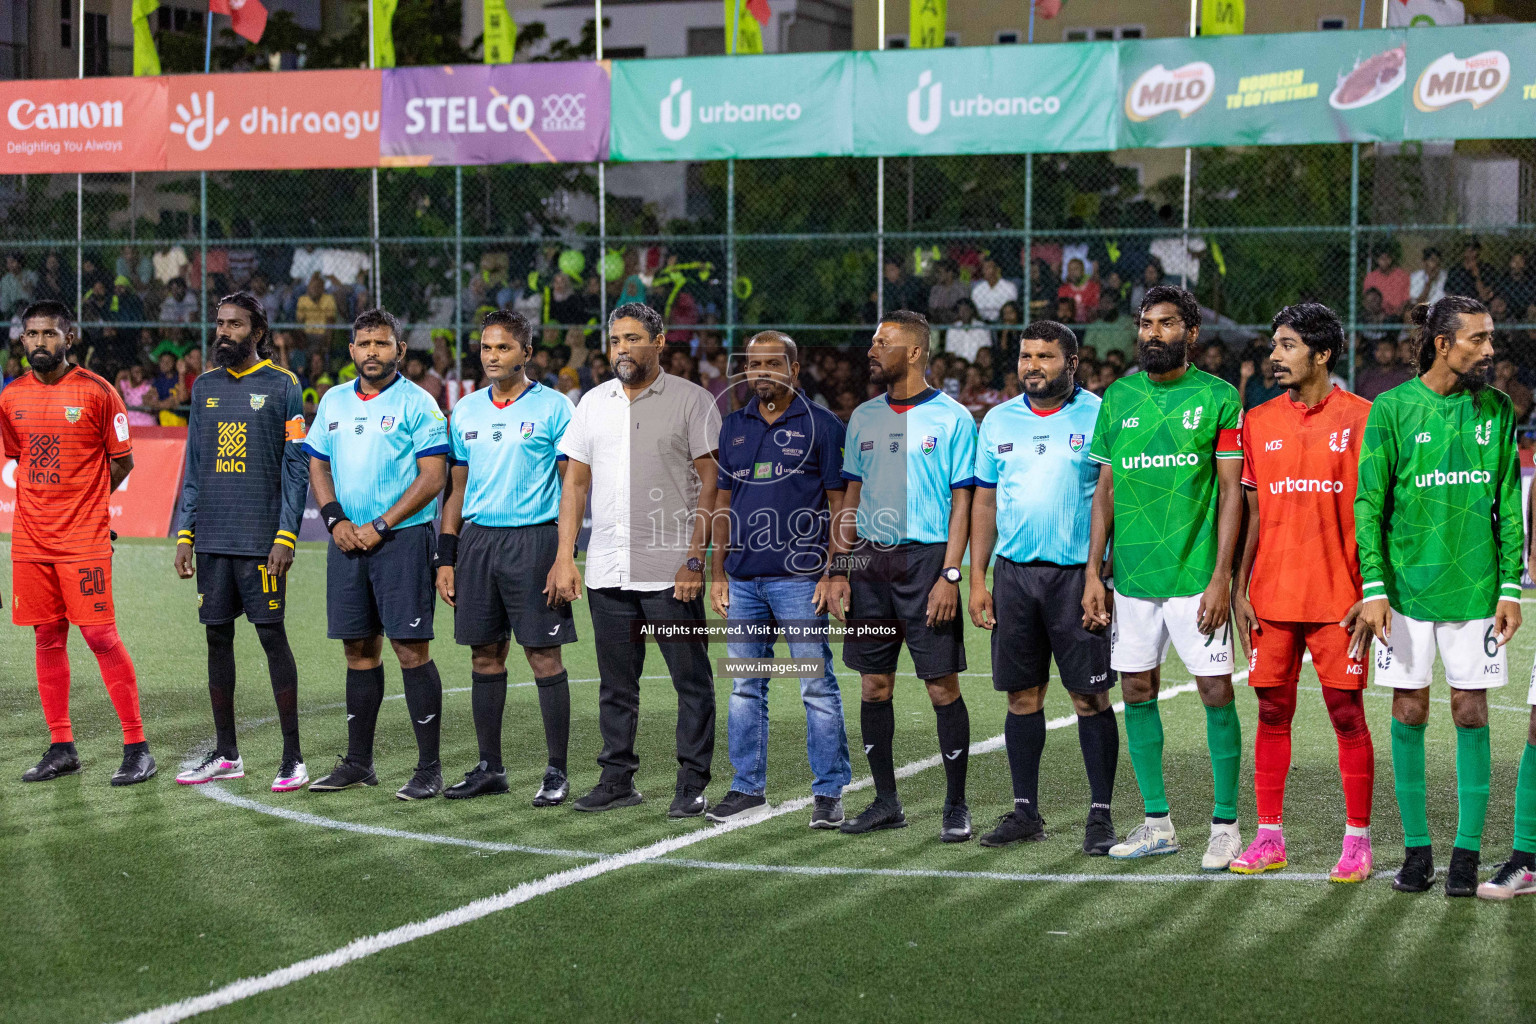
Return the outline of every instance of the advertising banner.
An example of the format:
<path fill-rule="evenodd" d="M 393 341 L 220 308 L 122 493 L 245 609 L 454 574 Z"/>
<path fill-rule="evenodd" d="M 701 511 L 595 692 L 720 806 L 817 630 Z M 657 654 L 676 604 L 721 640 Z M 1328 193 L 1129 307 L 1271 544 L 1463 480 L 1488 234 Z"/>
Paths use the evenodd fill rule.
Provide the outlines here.
<path fill-rule="evenodd" d="M 609 76 L 604 64 L 563 62 L 554 63 L 419 67 L 383 71 L 383 127 L 380 145 L 380 164 L 399 166 L 560 162 L 591 162 L 607 158 Z"/>
<path fill-rule="evenodd" d="M 110 527 L 121 536 L 142 537 L 167 537 L 174 504 L 178 496 L 185 445 L 185 437 L 147 438 L 135 436 L 133 440 L 134 469 L 109 499 Z M 0 533 L 8 534 L 12 531 L 15 506 L 17 462 L 6 459 L 0 467 Z"/>
<path fill-rule="evenodd" d="M 1530 138 L 1536 128 L 1536 32 L 1531 25 L 1501 25 L 1408 31 L 1408 64 L 1403 139 L 1490 138 Z"/>
<path fill-rule="evenodd" d="M 613 68 L 611 153 L 614 160 L 657 161 L 845 155 L 853 151 L 853 60 L 850 54 L 818 53 L 614 62 Z"/>
<path fill-rule="evenodd" d="M 1119 45 L 1123 117 L 1118 144 L 1125 147 L 1291 144 L 1392 140 L 1400 137 L 1406 92 L 1406 33 L 1398 31 L 1355 31 L 1126 42 Z"/>
<path fill-rule="evenodd" d="M 365 70 L 334 70 L 175 76 L 164 79 L 169 89 L 169 123 L 164 125 L 165 168 L 174 170 L 339 168 L 372 166 L 379 158 L 380 72 Z"/>
<path fill-rule="evenodd" d="M 0 82 L 0 173 L 90 173 L 156 169 L 165 167 L 164 127 L 167 115 L 167 88 L 165 79 L 94 78 L 79 80 L 25 80 Z"/>
<path fill-rule="evenodd" d="M 1118 88 L 1118 50 L 1113 42 L 1029 46 L 1027 60 L 1021 60 L 1019 46 L 952 48 L 857 53 L 854 86 L 854 151 L 859 155 L 901 155 L 1086 151 L 1116 148 Z"/>

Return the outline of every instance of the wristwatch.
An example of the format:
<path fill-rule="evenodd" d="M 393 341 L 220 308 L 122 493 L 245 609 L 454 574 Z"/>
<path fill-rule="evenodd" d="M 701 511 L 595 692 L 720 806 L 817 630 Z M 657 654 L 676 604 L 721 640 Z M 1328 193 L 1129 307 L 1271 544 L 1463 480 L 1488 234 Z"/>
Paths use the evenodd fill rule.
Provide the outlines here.
<path fill-rule="evenodd" d="M 701 559 L 696 557 L 689 557 L 686 562 L 686 568 L 691 572 L 702 573 L 704 569 L 704 565 Z"/>
<path fill-rule="evenodd" d="M 390 533 L 391 528 L 384 518 L 381 516 L 373 520 L 370 525 L 374 528 L 377 534 L 382 538 L 386 537 Z"/>
<path fill-rule="evenodd" d="M 941 577 L 952 584 L 958 585 L 962 577 L 962 571 L 957 567 L 947 567 L 942 570 Z"/>

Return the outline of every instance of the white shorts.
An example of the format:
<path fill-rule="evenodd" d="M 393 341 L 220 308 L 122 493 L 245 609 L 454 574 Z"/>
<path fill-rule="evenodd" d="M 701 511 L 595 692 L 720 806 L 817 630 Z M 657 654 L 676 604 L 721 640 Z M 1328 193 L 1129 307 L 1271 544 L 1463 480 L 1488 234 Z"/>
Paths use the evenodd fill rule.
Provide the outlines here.
<path fill-rule="evenodd" d="M 1536 707 L 1536 664 L 1533 664 L 1531 679 L 1528 691 L 1527 703 Z"/>
<path fill-rule="evenodd" d="M 1454 689 L 1483 690 L 1502 687 L 1506 683 L 1507 660 L 1505 647 L 1497 645 L 1493 616 L 1461 622 L 1430 623 L 1411 618 L 1394 609 L 1390 614 L 1391 642 L 1385 645 L 1378 636 L 1373 642 L 1376 684 L 1393 688 L 1420 689 L 1430 686 L 1437 648 L 1448 684 Z"/>
<path fill-rule="evenodd" d="M 1166 658 L 1170 644 L 1174 646 L 1188 671 L 1199 678 L 1230 675 L 1233 670 L 1232 632 L 1230 622 L 1210 636 L 1200 633 L 1197 624 L 1201 595 L 1155 599 L 1139 598 L 1115 592 L 1111 628 L 1111 667 L 1117 672 L 1145 672 L 1159 667 Z"/>

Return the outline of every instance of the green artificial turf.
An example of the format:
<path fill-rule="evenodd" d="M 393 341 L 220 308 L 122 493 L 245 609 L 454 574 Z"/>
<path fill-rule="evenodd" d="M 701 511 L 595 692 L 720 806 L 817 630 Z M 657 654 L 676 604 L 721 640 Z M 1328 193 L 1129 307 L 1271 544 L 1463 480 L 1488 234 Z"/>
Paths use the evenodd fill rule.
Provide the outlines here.
<path fill-rule="evenodd" d="M 0 912 L 7 951 L 0 964 L 0 1021 L 108 1022 L 265 973 L 543 877 L 673 837 L 710 834 L 659 862 L 623 867 L 199 1017 L 209 1021 L 564 1020 L 625 1021 L 1048 1019 L 1230 1020 L 1256 1012 L 1318 1019 L 1531 1020 L 1536 977 L 1523 968 L 1536 935 L 1536 900 L 1503 905 L 1392 893 L 1385 878 L 1347 887 L 1285 877 L 1328 872 L 1344 825 L 1333 738 L 1310 668 L 1303 679 L 1285 818 L 1290 869 L 1258 879 L 1200 880 L 1198 868 L 1212 792 L 1199 699 L 1186 692 L 1164 703 L 1169 793 L 1185 853 L 1128 865 L 1084 857 L 1079 849 L 1088 796 L 1074 726 L 1049 733 L 1042 771 L 1042 805 L 1051 841 L 1000 850 L 937 842 L 944 773 L 935 766 L 901 782 L 910 828 L 860 837 L 809 831 L 804 809 L 718 836 L 704 821 L 668 822 L 675 698 L 666 678 L 644 681 L 639 735 L 641 807 L 590 816 L 529 806 L 545 760 L 534 687 L 510 689 L 504 739 L 513 794 L 467 802 L 402 803 L 390 795 L 415 765 L 414 742 L 402 700 L 385 702 L 377 740 L 380 788 L 327 795 L 268 791 L 281 749 L 262 653 L 249 626 L 239 627 L 237 710 L 248 777 L 223 788 L 245 799 L 351 824 L 576 853 L 572 856 L 504 851 L 321 828 L 222 803 L 171 781 L 180 761 L 208 743 L 212 732 L 194 584 L 175 579 L 167 542 L 119 542 L 114 568 L 119 627 L 138 668 L 145 723 L 162 775 L 142 787 L 110 789 L 121 738 L 92 656 L 72 632 L 73 717 L 84 773 L 31 787 L 16 781 L 48 743 L 32 670 L 31 631 L 0 625 Z M 303 544 L 290 585 L 288 629 L 300 670 L 303 746 L 313 776 L 345 748 L 341 646 L 324 638 L 322 548 Z M 1536 624 L 1512 643 L 1509 686 L 1491 694 L 1494 776 L 1483 854 L 1488 867 L 1509 849 L 1515 771 L 1527 724 L 1524 684 L 1536 648 Z M 772 686 L 769 797 L 776 802 L 808 794 L 803 714 L 793 682 Z M 1447 705 L 1434 704 L 1428 740 L 1431 825 L 1443 863 L 1455 828 L 1454 738 Z M 1378 869 L 1396 868 L 1402 838 L 1392 797 L 1387 699 L 1377 690 L 1366 699 L 1379 761 L 1373 834 Z M 1006 703 L 990 686 L 986 636 L 968 627 L 971 673 L 963 681 L 975 741 L 1000 734 Z M 921 686 L 909 675 L 897 683 L 897 765 L 936 754 L 933 716 Z M 576 795 L 597 779 L 596 682 L 572 682 L 571 770 Z M 978 833 L 1011 806 L 1005 754 L 972 756 L 968 791 Z M 444 774 L 466 771 L 476 758 L 467 691 L 444 696 Z M 451 645 L 451 611 L 439 606 L 437 658 L 447 688 L 468 687 L 468 653 Z M 1238 688 L 1244 735 L 1242 825 L 1251 838 L 1253 695 Z M 1123 741 L 1114 815 L 1123 834 L 1141 810 Z M 729 681 L 719 680 L 714 799 L 730 786 L 725 725 Z M 572 680 L 596 677 L 585 603 L 576 612 L 582 642 L 565 650 Z M 857 679 L 840 670 L 856 780 L 868 774 L 858 746 Z M 831 869 L 819 874 L 722 870 L 725 865 Z M 1071 714 L 1059 689 L 1046 704 L 1050 718 Z M 389 695 L 400 694 L 399 670 L 386 655 Z M 531 682 L 525 663 L 513 655 L 511 682 Z M 1029 876 L 1028 880 L 933 873 L 976 872 Z M 1187 679 L 1174 656 L 1165 686 Z M 848 795 L 850 814 L 869 798 L 868 790 Z M 840 874 L 838 868 L 927 874 Z M 647 674 L 665 672 L 653 647 Z"/>

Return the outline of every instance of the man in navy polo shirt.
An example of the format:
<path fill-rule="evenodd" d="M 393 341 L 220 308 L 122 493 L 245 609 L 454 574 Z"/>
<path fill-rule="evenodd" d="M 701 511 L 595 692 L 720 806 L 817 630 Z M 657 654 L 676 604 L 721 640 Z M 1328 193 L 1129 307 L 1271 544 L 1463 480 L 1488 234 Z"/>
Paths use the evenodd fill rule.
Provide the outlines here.
<path fill-rule="evenodd" d="M 795 341 L 778 331 L 755 334 L 746 347 L 746 379 L 756 394 L 744 408 L 726 417 L 721 427 L 711 592 L 711 605 L 734 629 L 727 650 L 729 658 L 767 658 L 773 655 L 774 636 L 759 636 L 749 630 L 771 623 L 786 631 L 791 658 L 821 660 L 820 675 L 800 679 L 806 712 L 808 761 L 814 776 L 811 828 L 836 829 L 844 819 L 840 795 L 852 776 L 842 708 L 827 638 L 829 518 L 842 508 L 846 485 L 841 475 L 844 427 L 834 414 L 812 403 L 796 390 L 800 368 Z M 767 678 L 735 678 L 729 706 L 728 741 L 735 776 L 729 793 L 705 815 L 715 822 L 735 821 L 764 807 L 768 743 Z"/>

